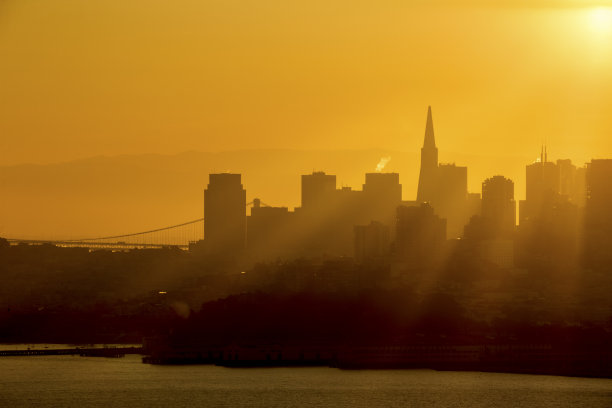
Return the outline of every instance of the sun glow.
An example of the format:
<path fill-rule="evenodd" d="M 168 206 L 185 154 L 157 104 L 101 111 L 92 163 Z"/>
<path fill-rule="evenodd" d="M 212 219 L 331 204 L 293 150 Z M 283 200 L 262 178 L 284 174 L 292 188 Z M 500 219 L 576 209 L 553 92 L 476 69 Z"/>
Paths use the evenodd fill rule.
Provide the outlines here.
<path fill-rule="evenodd" d="M 608 7 L 599 7 L 592 9 L 589 13 L 589 25 L 591 29 L 595 32 L 600 33 L 607 33 L 612 31 L 612 8 Z"/>

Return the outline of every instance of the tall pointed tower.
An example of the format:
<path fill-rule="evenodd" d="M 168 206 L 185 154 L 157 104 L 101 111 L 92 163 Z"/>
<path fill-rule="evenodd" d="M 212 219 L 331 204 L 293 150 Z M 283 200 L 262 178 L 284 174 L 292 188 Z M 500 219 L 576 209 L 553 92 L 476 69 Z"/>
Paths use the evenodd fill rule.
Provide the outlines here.
<path fill-rule="evenodd" d="M 434 132 L 431 105 L 428 109 L 424 143 L 421 152 L 421 163 L 418 187 L 417 196 L 417 202 L 431 202 L 435 199 L 436 184 L 436 180 L 438 165 L 438 150 L 435 144 Z"/>

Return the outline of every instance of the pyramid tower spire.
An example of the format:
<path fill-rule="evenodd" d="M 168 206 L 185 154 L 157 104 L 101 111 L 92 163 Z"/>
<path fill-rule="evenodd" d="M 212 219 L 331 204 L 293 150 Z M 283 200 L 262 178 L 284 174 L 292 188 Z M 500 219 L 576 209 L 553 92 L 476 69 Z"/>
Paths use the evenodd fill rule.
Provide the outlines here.
<path fill-rule="evenodd" d="M 438 150 L 435 144 L 434 132 L 431 105 L 428 109 L 424 142 L 421 151 L 421 159 L 419 179 L 417 195 L 417 201 L 422 202 L 431 202 L 435 200 L 438 168 Z"/>
<path fill-rule="evenodd" d="M 427 117 L 425 135 L 423 148 L 435 148 L 435 140 L 433 124 L 432 113 L 431 106 L 428 106 L 428 110 Z"/>

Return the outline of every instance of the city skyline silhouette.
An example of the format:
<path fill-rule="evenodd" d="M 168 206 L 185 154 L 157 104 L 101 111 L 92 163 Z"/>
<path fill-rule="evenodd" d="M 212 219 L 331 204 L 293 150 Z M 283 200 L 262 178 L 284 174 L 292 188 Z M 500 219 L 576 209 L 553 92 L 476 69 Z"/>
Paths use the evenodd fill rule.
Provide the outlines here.
<path fill-rule="evenodd" d="M 427 112 L 423 144 L 417 179 L 417 192 L 412 194 L 404 188 L 403 193 L 400 187 L 400 201 L 406 197 L 416 197 L 416 202 L 427 202 L 440 201 L 437 213 L 447 220 L 452 211 L 469 211 L 455 222 L 451 220 L 451 236 L 458 237 L 462 235 L 463 229 L 469 217 L 468 213 L 475 214 L 479 211 L 474 209 L 479 206 L 480 190 L 472 191 L 468 188 L 468 168 L 458 166 L 454 163 L 438 163 L 438 149 L 435 142 L 432 109 L 429 105 Z M 548 160 L 548 146 L 542 144 L 540 155 L 533 164 L 526 165 L 527 173 L 533 167 L 541 166 L 537 163 L 544 163 L 555 171 L 556 167 L 565 164 L 569 171 L 574 169 L 570 176 L 566 175 L 565 177 L 572 177 L 572 180 L 565 180 L 563 187 L 557 179 L 559 192 L 571 196 L 572 202 L 580 201 L 584 206 L 584 197 L 586 197 L 585 172 L 586 166 L 577 168 L 581 178 L 579 188 L 583 191 L 561 191 L 565 189 L 574 188 L 575 166 L 570 159 L 557 160 L 557 164 Z M 83 239 L 91 239 L 97 236 L 107 235 L 108 231 L 105 233 L 82 234 L 72 232 L 59 237 L 59 241 L 79 241 Z M 50 236 L 49 231 L 40 231 L 37 236 L 26 234 L 13 233 L 9 236 L 16 239 L 45 240 L 51 241 L 58 240 Z M 389 168 L 394 169 L 389 163 L 394 161 L 390 155 L 382 158 L 372 173 L 385 173 Z M 441 180 L 447 180 L 451 183 L 458 183 L 454 193 L 449 191 L 453 189 L 442 186 L 438 193 L 435 184 L 445 183 Z M 120 231 L 111 231 L 120 237 L 141 234 L 133 230 L 128 231 L 124 229 Z M 199 240 L 197 233 L 191 232 L 188 239 L 180 245 L 185 245 L 190 241 Z M 248 188 L 247 195 L 257 200 L 261 196 Z M 153 231 L 160 229 L 164 230 L 168 228 L 157 223 L 148 225 L 155 227 Z M 462 193 L 466 198 L 466 204 L 458 205 L 457 200 L 461 201 Z M 474 207 L 471 209 L 464 209 L 450 208 L 465 205 Z M 522 196 L 529 196 L 529 186 L 527 182 L 526 189 Z M 351 189 L 353 188 L 342 183 L 342 189 Z M 502 174 L 491 174 L 485 181 L 494 176 L 502 176 Z M 302 186 L 302 208 L 304 204 L 304 191 Z M 292 207 L 284 202 L 280 204 L 290 209 Z M 333 175 L 334 179 L 333 184 L 337 186 L 336 175 Z M 515 215 L 516 224 L 521 219 Z M 303 185 L 306 176 L 301 175 Z M 519 205 L 514 212 L 519 214 Z M 524 209 L 522 213 L 527 213 L 528 209 Z M 445 208 L 443 202 L 449 203 Z M 582 199 L 576 196 L 583 195 Z M 324 170 L 318 172 L 325 174 Z M 411 202 L 410 198 L 405 202 Z M 54 230 L 53 235 L 58 234 Z M 295 208 L 300 206 L 296 203 Z M 229 170 L 224 173 L 231 173 Z M 514 179 L 509 180 L 514 183 Z M 470 199 L 474 202 L 469 203 Z M 250 201 L 250 205 L 254 202 Z"/>

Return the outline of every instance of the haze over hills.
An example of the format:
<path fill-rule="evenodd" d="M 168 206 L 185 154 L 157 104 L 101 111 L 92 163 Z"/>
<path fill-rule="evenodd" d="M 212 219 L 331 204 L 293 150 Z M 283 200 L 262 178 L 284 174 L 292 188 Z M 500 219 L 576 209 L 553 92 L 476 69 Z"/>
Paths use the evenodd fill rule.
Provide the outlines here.
<path fill-rule="evenodd" d="M 293 208 L 300 203 L 300 175 L 310 173 L 315 170 L 337 175 L 338 185 L 361 190 L 365 172 L 374 172 L 381 157 L 392 157 L 383 171 L 399 172 L 405 200 L 415 200 L 419 165 L 418 149 L 413 152 L 403 152 L 378 149 L 362 150 L 309 150 L 264 149 L 218 152 L 189 152 L 173 155 L 148 154 L 141 155 L 101 156 L 76 161 L 42 165 L 28 164 L 0 167 L 0 236 L 45 239 L 75 238 L 135 232 L 178 223 L 202 217 L 203 190 L 208 182 L 208 174 L 215 172 L 237 172 L 242 174 L 248 201 L 258 196 L 266 204 Z M 514 180 L 516 199 L 524 197 L 524 166 L 532 162 L 534 158 L 494 156 L 485 157 L 448 153 L 441 146 L 440 161 L 468 166 L 468 180 L 470 192 L 480 192 L 483 179 L 496 174 L 502 174 Z"/>

